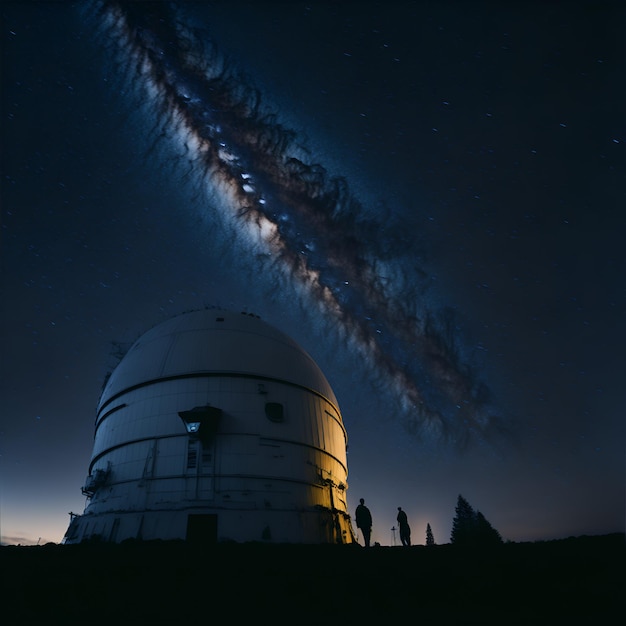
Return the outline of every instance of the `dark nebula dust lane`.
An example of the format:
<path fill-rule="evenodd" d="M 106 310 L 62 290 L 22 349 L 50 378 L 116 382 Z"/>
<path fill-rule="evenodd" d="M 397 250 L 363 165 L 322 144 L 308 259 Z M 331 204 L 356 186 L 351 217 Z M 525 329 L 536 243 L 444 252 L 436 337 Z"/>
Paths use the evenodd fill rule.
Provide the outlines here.
<path fill-rule="evenodd" d="M 449 312 L 429 308 L 425 291 L 424 270 L 418 261 L 386 239 L 383 219 L 356 197 L 345 178 L 331 175 L 326 167 L 312 160 L 297 133 L 282 124 L 277 113 L 265 107 L 260 92 L 228 65 L 207 34 L 173 4 L 162 2 L 94 2 L 84 10 L 84 20 L 93 28 L 119 80 L 120 90 L 144 115 L 146 140 L 171 153 L 171 175 L 184 170 L 184 181 L 194 187 L 203 212 L 222 228 L 207 230 L 207 237 L 229 237 L 268 287 L 281 284 L 279 298 L 296 299 L 319 323 L 363 362 L 374 384 L 385 390 L 396 402 L 396 415 L 407 431 L 430 440 L 462 444 L 475 437 L 487 439 L 500 421 L 492 409 L 488 391 L 469 364 L 463 360 Z"/>

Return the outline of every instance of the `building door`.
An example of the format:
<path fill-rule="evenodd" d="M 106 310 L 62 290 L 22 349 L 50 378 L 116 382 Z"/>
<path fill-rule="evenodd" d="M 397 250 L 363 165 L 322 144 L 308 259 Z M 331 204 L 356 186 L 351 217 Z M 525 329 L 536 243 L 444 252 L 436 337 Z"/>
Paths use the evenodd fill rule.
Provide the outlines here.
<path fill-rule="evenodd" d="M 217 543 L 217 514 L 189 514 L 187 520 L 186 540 L 196 544 L 213 545 Z"/>

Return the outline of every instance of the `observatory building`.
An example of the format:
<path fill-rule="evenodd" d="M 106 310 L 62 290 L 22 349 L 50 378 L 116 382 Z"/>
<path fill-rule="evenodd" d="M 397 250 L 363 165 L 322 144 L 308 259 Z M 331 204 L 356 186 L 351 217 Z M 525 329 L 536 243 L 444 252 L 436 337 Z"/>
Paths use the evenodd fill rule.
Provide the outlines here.
<path fill-rule="evenodd" d="M 136 341 L 107 380 L 98 404 L 93 449 L 88 475 L 82 490 L 88 500 L 83 515 L 73 515 L 63 543 L 72 544 L 95 538 L 105 541 L 176 539 L 205 542 L 350 543 L 355 541 L 347 508 L 347 438 L 337 401 L 328 381 L 311 357 L 295 342 L 254 315 L 215 310 L 203 310 L 179 315 L 151 329 Z"/>

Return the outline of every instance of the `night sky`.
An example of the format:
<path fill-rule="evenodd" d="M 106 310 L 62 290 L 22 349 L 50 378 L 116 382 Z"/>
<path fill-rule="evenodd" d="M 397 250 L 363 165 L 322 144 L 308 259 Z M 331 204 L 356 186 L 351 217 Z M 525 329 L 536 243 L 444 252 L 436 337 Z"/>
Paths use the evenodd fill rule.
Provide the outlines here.
<path fill-rule="evenodd" d="M 2 7 L 2 111 L 0 422 L 0 527 L 3 544 L 61 542 L 71 512 L 82 513 L 86 502 L 81 493 L 91 454 L 95 410 L 105 376 L 116 363 L 115 355 L 156 324 L 184 311 L 212 306 L 253 313 L 292 336 L 320 365 L 338 398 L 348 436 L 350 513 L 363 496 L 373 515 L 373 541 L 392 545 L 398 505 L 408 513 L 414 544 L 424 543 L 427 522 L 437 543 L 448 543 L 458 494 L 483 513 L 505 540 L 528 541 L 625 531 L 624 315 L 626 311 L 625 193 L 626 11 L 620 2 L 181 2 L 182 18 L 215 47 L 237 80 L 257 90 L 273 118 L 329 176 L 343 177 L 354 199 L 353 215 L 369 226 L 359 244 L 376 260 L 398 270 L 390 280 L 391 305 L 429 315 L 457 358 L 455 370 L 481 382 L 490 416 L 478 433 L 471 419 L 449 418 L 453 435 L 442 437 L 397 408 L 378 360 L 367 361 L 317 309 L 298 303 L 288 272 L 279 280 L 239 236 L 214 218 L 215 204 L 197 191 L 204 183 L 168 143 L 176 133 L 146 117 L 133 75 L 85 3 L 74 2 L 3 2 Z M 381 328 L 382 345 L 427 390 L 436 372 L 433 360 L 417 363 L 386 340 L 393 328 Z M 365 310 L 337 288 L 357 322 Z M 349 247 L 346 232 L 328 230 L 328 238 Z"/>

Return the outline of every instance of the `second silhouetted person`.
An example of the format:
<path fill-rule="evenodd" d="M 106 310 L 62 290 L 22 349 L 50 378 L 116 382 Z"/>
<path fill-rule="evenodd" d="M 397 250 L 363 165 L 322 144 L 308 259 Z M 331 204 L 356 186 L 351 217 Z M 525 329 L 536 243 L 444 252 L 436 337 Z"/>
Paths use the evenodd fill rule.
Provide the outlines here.
<path fill-rule="evenodd" d="M 399 526 L 400 538 L 403 546 L 410 546 L 411 544 L 410 536 L 411 532 L 406 513 L 402 509 L 401 507 L 398 507 L 397 521 Z"/>

